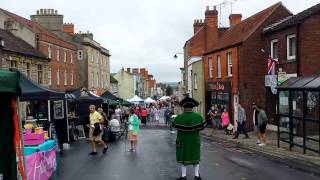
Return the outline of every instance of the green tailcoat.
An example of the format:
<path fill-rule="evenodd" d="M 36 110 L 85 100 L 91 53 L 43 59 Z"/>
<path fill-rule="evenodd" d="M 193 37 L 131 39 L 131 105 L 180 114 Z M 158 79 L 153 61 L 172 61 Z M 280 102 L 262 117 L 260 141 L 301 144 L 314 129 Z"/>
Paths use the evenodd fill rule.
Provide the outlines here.
<path fill-rule="evenodd" d="M 205 124 L 202 117 L 198 114 L 193 112 L 186 112 L 176 117 L 173 123 L 173 126 L 178 130 L 176 142 L 176 156 L 178 163 L 180 163 L 186 165 L 194 165 L 199 164 L 200 160 L 200 138 L 199 131 L 203 129 Z"/>

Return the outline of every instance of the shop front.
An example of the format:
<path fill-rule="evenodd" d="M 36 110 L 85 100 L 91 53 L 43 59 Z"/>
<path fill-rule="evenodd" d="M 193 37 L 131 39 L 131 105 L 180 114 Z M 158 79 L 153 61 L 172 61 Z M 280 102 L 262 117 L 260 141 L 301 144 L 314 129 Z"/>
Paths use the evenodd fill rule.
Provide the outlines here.
<path fill-rule="evenodd" d="M 220 109 L 226 108 L 228 112 L 231 112 L 232 110 L 231 103 L 232 93 L 231 82 L 219 82 L 207 81 L 206 84 L 205 89 L 206 87 L 206 113 L 208 112 L 213 105 L 217 105 Z M 206 119 L 208 123 L 210 118 L 208 115 L 206 118 Z M 232 115 L 232 113 L 229 114 Z"/>

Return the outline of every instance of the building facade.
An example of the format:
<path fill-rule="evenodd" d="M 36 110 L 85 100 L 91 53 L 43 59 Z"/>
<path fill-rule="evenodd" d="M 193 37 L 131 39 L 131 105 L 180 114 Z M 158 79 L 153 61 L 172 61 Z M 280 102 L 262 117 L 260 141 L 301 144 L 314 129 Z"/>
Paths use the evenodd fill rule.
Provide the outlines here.
<path fill-rule="evenodd" d="M 205 93 L 204 84 L 204 80 L 203 65 L 202 58 L 201 58 L 196 61 L 190 62 L 189 60 L 188 69 L 191 69 L 191 82 L 188 86 L 189 89 L 191 86 L 191 90 L 192 94 L 189 95 L 199 102 L 199 106 L 196 109 L 197 112 L 203 117 L 205 117 L 205 98 L 204 91 Z"/>
<path fill-rule="evenodd" d="M 114 78 L 114 75 L 116 74 L 111 74 L 110 77 L 110 91 L 113 95 L 118 96 L 119 86 L 118 88 L 118 83 L 117 79 Z"/>
<path fill-rule="evenodd" d="M 27 42 L 32 46 L 37 49 L 51 59 L 47 69 L 48 77 L 48 85 L 51 89 L 59 91 L 63 91 L 76 89 L 78 86 L 78 80 L 77 76 L 78 72 L 77 57 L 77 49 L 75 45 L 64 40 L 55 34 L 49 31 L 37 23 L 2 9 L 0 9 L 0 28 L 4 29 L 11 32 L 11 33 Z M 57 11 L 51 10 L 41 10 L 43 14 L 53 15 L 57 14 Z"/>
<path fill-rule="evenodd" d="M 121 98 L 126 100 L 129 99 L 133 98 L 135 94 L 135 88 L 134 77 L 131 73 L 126 71 L 123 68 L 115 74 L 114 77 L 118 82 L 118 96 Z"/>
<path fill-rule="evenodd" d="M 278 85 L 280 85 L 286 80 L 291 77 L 301 77 L 314 76 L 319 74 L 320 63 L 318 59 L 320 56 L 320 47 L 314 43 L 319 42 L 320 38 L 319 29 L 320 31 L 320 13 L 320 3 L 312 7 L 293 16 L 289 16 L 279 21 L 264 28 L 263 32 L 265 40 L 264 48 L 267 54 L 269 54 L 277 62 L 275 66 L 275 73 L 277 76 Z M 276 94 L 271 93 L 270 87 L 266 87 L 267 94 L 266 95 L 266 112 L 274 119 L 276 119 Z M 302 112 L 302 102 L 300 102 L 300 107 L 298 102 L 296 102 L 294 110 Z M 297 93 L 297 96 L 302 96 L 302 93 Z M 295 99 L 302 99 L 302 97 L 298 98 Z"/>
<path fill-rule="evenodd" d="M 0 29 L 0 38 L 2 43 L 1 45 L 0 66 L 2 68 L 8 69 L 11 68 L 16 69 L 20 71 L 35 82 L 44 86 L 48 86 L 48 72 L 47 74 L 49 60 L 46 55 L 42 53 L 23 40 L 15 36 L 7 30 Z"/>
<path fill-rule="evenodd" d="M 210 108 L 213 103 L 227 108 L 233 120 L 237 120 L 238 114 L 237 107 L 239 103 L 246 109 L 246 114 L 248 118 L 248 128 L 252 129 L 253 121 L 248 117 L 252 117 L 252 104 L 253 102 L 265 108 L 265 103 L 266 90 L 264 87 L 264 77 L 266 73 L 267 66 L 268 54 L 262 52 L 264 41 L 261 35 L 264 27 L 273 23 L 291 14 L 282 3 L 278 3 L 242 21 L 241 20 L 241 15 L 237 14 L 230 15 L 230 28 L 226 31 L 223 34 L 216 43 L 211 51 L 204 54 L 204 67 L 206 94 L 206 109 Z"/>
<path fill-rule="evenodd" d="M 76 56 L 78 60 L 78 68 L 79 70 L 77 76 L 79 80 L 79 87 L 88 89 L 95 92 L 96 94 L 101 95 L 105 91 L 110 89 L 110 57 L 109 50 L 106 49 L 93 39 L 93 34 L 89 32 L 81 33 L 83 32 L 75 33 L 74 30 L 74 24 L 70 23 L 64 23 L 63 15 L 58 14 L 56 10 L 39 9 L 36 14 L 31 16 L 31 20 L 38 23 L 49 30 L 51 32 L 57 35 L 67 41 L 77 46 Z M 49 12 L 55 12 L 53 13 L 47 13 Z"/>

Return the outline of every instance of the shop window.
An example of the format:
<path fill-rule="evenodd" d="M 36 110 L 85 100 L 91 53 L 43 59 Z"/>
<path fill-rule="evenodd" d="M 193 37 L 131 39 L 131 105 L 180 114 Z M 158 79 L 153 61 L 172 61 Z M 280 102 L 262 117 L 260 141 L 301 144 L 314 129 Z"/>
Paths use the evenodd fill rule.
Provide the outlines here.
<path fill-rule="evenodd" d="M 270 50 L 272 59 L 273 58 L 274 59 L 278 59 L 278 39 L 273 39 L 275 40 L 272 40 L 270 45 L 271 49 Z"/>
<path fill-rule="evenodd" d="M 306 93 L 307 103 L 306 101 L 307 105 L 306 114 L 306 118 L 310 119 L 319 120 L 319 93 L 317 92 L 307 91 Z"/>
<path fill-rule="evenodd" d="M 233 72 L 232 71 L 232 65 L 233 67 L 232 60 L 232 53 L 228 52 L 230 53 L 227 53 L 227 74 L 230 78 L 231 77 Z"/>
<path fill-rule="evenodd" d="M 279 112 L 280 114 L 284 114 L 288 115 L 289 113 L 289 92 L 287 91 L 280 91 L 279 94 Z"/>
<path fill-rule="evenodd" d="M 295 60 L 296 58 L 296 37 L 294 33 L 293 35 L 291 35 L 287 36 L 287 60 Z"/>

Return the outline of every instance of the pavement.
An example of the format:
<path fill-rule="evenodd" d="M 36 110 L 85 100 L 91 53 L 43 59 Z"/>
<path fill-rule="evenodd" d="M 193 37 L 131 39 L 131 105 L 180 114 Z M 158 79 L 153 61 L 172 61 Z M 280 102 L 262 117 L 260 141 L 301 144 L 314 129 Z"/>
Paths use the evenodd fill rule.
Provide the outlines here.
<path fill-rule="evenodd" d="M 214 130 L 212 134 L 212 128 L 206 128 L 205 130 L 201 131 L 201 135 L 207 139 L 214 140 L 221 142 L 228 143 L 232 143 L 238 147 L 244 149 L 248 150 L 265 155 L 269 157 L 273 157 L 281 159 L 285 161 L 289 165 L 295 168 L 315 174 L 320 175 L 320 158 L 318 153 L 310 152 L 310 151 L 305 154 L 302 153 L 302 148 L 293 148 L 291 152 L 289 149 L 289 144 L 280 141 L 280 146 L 278 149 L 277 142 L 277 132 L 273 131 L 267 131 L 266 136 L 267 134 L 267 146 L 259 147 L 256 143 L 255 133 L 251 132 L 248 133 L 250 138 L 246 139 L 244 135 L 240 135 L 238 139 L 233 139 L 234 135 L 225 135 L 224 130 Z"/>
<path fill-rule="evenodd" d="M 71 149 L 64 152 L 64 154 L 57 157 L 58 165 L 57 170 L 51 180 L 99 180 L 97 179 L 112 180 L 175 180 L 180 172 L 179 164 L 176 163 L 175 156 L 175 138 L 176 134 L 171 134 L 167 129 L 163 128 L 159 129 L 155 128 L 143 128 L 139 136 L 139 144 L 137 153 L 130 153 L 126 151 L 128 148 L 128 142 L 123 140 L 109 144 L 109 150 L 106 155 L 101 155 L 102 148 L 99 149 L 99 155 L 92 157 L 87 154 L 90 150 L 88 140 L 82 140 L 71 144 Z M 282 180 L 284 179 L 297 180 L 303 179 L 308 180 L 320 180 L 320 177 L 308 172 L 301 171 L 288 165 L 281 159 L 273 157 L 267 157 L 253 151 L 240 148 L 233 142 L 225 141 L 220 141 L 204 137 L 202 138 L 200 172 L 203 180 L 209 180 L 244 180 L 248 179 L 257 180 Z M 192 167 L 188 167 L 188 179 L 193 179 L 193 174 Z"/>

